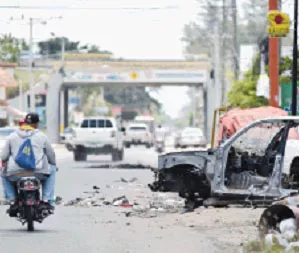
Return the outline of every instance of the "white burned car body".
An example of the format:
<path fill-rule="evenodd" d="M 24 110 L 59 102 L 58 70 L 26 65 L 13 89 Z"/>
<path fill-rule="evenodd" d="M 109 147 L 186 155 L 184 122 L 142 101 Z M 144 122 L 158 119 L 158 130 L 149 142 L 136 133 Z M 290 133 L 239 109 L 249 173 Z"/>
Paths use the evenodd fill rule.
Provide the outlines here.
<path fill-rule="evenodd" d="M 204 151 L 196 151 L 178 152 L 165 154 L 159 157 L 158 164 L 158 168 L 155 172 L 155 182 L 149 186 L 152 191 L 167 191 L 178 192 L 180 196 L 185 198 L 189 201 L 194 202 L 198 201 L 205 205 L 214 202 L 229 204 L 230 203 L 270 203 L 276 198 L 288 195 L 296 191 L 290 186 L 299 182 L 294 182 L 284 185 L 283 169 L 288 133 L 299 125 L 299 117 L 277 117 L 258 120 L 253 122 L 239 131 L 234 135 L 223 143 L 217 148 Z"/>

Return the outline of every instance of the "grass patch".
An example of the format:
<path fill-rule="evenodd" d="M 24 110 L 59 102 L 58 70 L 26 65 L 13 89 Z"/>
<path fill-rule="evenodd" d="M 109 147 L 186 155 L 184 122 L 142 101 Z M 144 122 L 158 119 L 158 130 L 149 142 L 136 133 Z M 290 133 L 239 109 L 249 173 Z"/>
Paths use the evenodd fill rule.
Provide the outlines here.
<path fill-rule="evenodd" d="M 279 245 L 278 241 L 277 240 L 273 243 L 275 244 L 271 247 L 268 247 L 264 242 L 260 241 L 252 241 L 244 245 L 243 249 L 243 253 L 254 253 L 258 252 L 263 253 L 286 253 L 287 251 L 283 247 Z M 289 253 L 298 253 L 299 251 L 299 247 L 296 247 L 289 251 L 287 252 Z"/>

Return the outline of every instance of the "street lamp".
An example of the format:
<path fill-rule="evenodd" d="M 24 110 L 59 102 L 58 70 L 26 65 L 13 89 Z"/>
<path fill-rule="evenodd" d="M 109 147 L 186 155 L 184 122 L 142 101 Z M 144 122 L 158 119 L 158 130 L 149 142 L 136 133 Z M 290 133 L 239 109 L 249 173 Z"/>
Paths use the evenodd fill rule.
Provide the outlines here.
<path fill-rule="evenodd" d="M 48 23 L 45 21 L 41 21 L 38 19 L 30 18 L 30 58 L 29 62 L 30 80 L 30 110 L 31 112 L 35 112 L 35 97 L 33 87 L 33 81 L 34 83 L 32 70 L 33 64 L 33 27 L 34 21 L 39 21 L 40 24 L 46 25 Z"/>
<path fill-rule="evenodd" d="M 47 23 L 46 19 L 34 18 L 30 17 L 30 23 L 29 21 L 30 29 L 30 58 L 29 62 L 30 80 L 30 110 L 31 112 L 35 112 L 35 97 L 33 89 L 33 75 L 32 71 L 33 63 L 33 26 L 35 23 L 39 23 L 44 25 L 48 24 Z M 47 20 L 58 19 L 62 19 L 62 17 L 60 16 L 58 17 L 52 17 L 47 19 Z"/>

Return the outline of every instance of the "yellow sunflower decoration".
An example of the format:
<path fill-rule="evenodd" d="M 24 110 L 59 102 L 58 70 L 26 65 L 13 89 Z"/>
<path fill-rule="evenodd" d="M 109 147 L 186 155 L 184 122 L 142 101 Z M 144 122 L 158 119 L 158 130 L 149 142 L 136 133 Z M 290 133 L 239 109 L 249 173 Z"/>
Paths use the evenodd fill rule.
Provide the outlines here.
<path fill-rule="evenodd" d="M 136 79 L 138 78 L 138 74 L 136 72 L 132 72 L 130 75 L 131 78 L 135 80 Z"/>

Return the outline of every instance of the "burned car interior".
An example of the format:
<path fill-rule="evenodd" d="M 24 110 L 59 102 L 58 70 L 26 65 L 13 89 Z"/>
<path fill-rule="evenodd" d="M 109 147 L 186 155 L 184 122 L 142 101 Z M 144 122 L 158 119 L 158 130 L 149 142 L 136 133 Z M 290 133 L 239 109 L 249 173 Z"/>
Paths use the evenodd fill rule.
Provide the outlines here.
<path fill-rule="evenodd" d="M 292 120 L 260 120 L 246 127 L 214 149 L 198 152 L 192 151 L 172 153 L 166 154 L 159 157 L 159 167 L 155 174 L 155 183 L 148 185 L 152 191 L 163 191 L 178 192 L 181 197 L 185 198 L 187 204 L 193 201 L 193 206 L 198 206 L 206 203 L 208 199 L 232 200 L 232 203 L 241 203 L 250 198 L 254 200 L 268 199 L 269 201 L 284 194 L 282 188 L 291 188 L 283 183 L 281 172 L 283 165 L 282 165 L 285 153 L 285 147 L 290 131 L 294 131 L 299 124 L 298 120 Z M 282 181 L 278 185 L 277 181 Z"/>
<path fill-rule="evenodd" d="M 225 185 L 230 188 L 246 189 L 252 185 L 268 185 L 268 179 L 272 174 L 276 155 L 280 150 L 282 143 L 285 127 L 283 124 L 268 124 L 263 124 L 253 128 L 239 137 L 238 141 L 234 142 L 229 151 L 225 175 Z"/>

